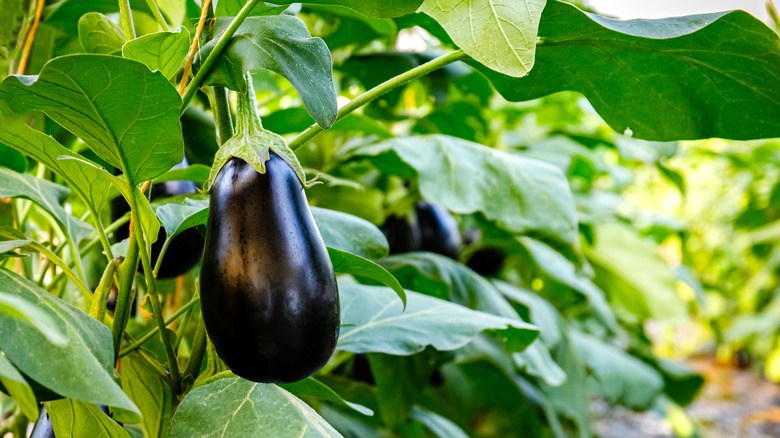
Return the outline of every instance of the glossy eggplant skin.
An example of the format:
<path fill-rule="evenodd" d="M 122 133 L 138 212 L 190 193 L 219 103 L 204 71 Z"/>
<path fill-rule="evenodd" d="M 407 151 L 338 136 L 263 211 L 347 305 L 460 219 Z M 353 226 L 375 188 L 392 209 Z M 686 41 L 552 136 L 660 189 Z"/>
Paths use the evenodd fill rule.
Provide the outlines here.
<path fill-rule="evenodd" d="M 273 152 L 266 164 L 266 174 L 260 174 L 244 161 L 234 157 L 221 169 L 211 189 L 210 207 L 200 279 L 200 289 L 204 322 L 208 333 L 219 355 L 235 374 L 253 381 L 265 383 L 287 383 L 300 380 L 314 373 L 327 363 L 335 348 L 340 327 L 339 299 L 335 276 L 327 250 L 308 206 L 301 182 L 288 164 Z"/>
<path fill-rule="evenodd" d="M 40 416 L 36 422 L 32 432 L 29 438 L 55 438 L 53 427 L 51 420 L 47 413 L 45 408 L 41 408 Z"/>
<path fill-rule="evenodd" d="M 439 205 L 430 204 L 426 202 L 419 202 L 415 208 L 420 229 L 422 244 L 422 250 L 437 253 L 451 258 L 457 260 L 460 251 L 461 243 L 461 238 L 457 223 L 448 210 Z"/>
<path fill-rule="evenodd" d="M 187 272 L 198 263 L 203 246 L 203 238 L 195 228 L 190 228 L 181 233 L 174 238 L 169 246 L 157 277 L 162 279 L 174 278 Z M 197 187 L 193 181 L 168 181 L 152 185 L 151 200 L 194 193 L 197 191 Z M 115 220 L 119 218 L 130 210 L 124 199 L 120 196 L 114 199 L 111 204 L 112 212 L 112 219 Z M 166 235 L 165 230 L 161 227 L 156 241 L 151 247 L 151 264 L 154 266 L 164 243 Z M 117 242 L 127 238 L 129 234 L 129 225 L 126 224 L 116 230 L 114 234 Z M 185 160 L 183 167 L 187 166 Z"/>

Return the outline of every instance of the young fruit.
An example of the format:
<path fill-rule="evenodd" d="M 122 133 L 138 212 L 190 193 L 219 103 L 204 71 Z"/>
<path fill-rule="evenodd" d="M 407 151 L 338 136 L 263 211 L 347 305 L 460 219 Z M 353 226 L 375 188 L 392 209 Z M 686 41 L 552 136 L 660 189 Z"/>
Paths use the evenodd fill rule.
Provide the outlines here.
<path fill-rule="evenodd" d="M 187 272 L 196 265 L 200 258 L 203 246 L 203 238 L 195 228 L 190 228 L 176 236 L 171 242 L 167 250 L 157 278 L 174 278 Z M 167 181 L 152 185 L 151 200 L 195 193 L 198 189 L 193 181 Z M 116 220 L 129 211 L 129 206 L 121 196 L 114 199 L 111 204 L 112 212 L 112 219 Z M 156 241 L 151 247 L 151 264 L 154 266 L 165 241 L 165 230 L 161 227 Z M 129 234 L 129 225 L 124 225 L 114 232 L 117 242 L 127 238 Z M 189 164 L 185 161 L 174 168 L 185 168 Z"/>
<path fill-rule="evenodd" d="M 325 365 L 335 349 L 340 326 L 339 299 L 335 276 L 327 251 L 310 211 L 299 177 L 283 159 L 271 151 L 269 160 L 265 164 L 266 174 L 260 174 L 242 159 L 233 157 L 221 168 L 212 185 L 206 239 L 200 278 L 200 286 L 204 323 L 218 354 L 237 375 L 253 381 L 267 383 L 284 383 L 298 381 L 312 374 Z"/>

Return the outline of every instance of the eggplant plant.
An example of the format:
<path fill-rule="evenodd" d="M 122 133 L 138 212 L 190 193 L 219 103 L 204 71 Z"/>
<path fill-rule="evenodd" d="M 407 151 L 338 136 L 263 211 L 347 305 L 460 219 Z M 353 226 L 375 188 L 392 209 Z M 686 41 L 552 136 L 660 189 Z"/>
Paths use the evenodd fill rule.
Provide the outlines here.
<path fill-rule="evenodd" d="M 774 30 L 743 10 L 654 20 L 619 21 L 562 1 L 324 0 L 305 1 L 209 0 L 83 1 L 7 0 L 0 3 L 0 392 L 0 432 L 23 438 L 31 430 L 60 437 L 482 437 L 593 437 L 590 402 L 596 398 L 632 409 L 675 413 L 693 400 L 704 382 L 697 373 L 660 355 L 647 322 L 685 321 L 703 310 L 701 297 L 679 293 L 681 281 L 697 289 L 697 272 L 661 254 L 671 228 L 651 227 L 619 207 L 634 175 L 650 169 L 684 192 L 686 179 L 667 162 L 677 153 L 677 141 L 702 139 L 751 140 L 780 137 L 780 42 Z M 417 48 L 400 50 L 407 36 L 416 34 Z M 127 208 L 112 215 L 111 204 Z"/>

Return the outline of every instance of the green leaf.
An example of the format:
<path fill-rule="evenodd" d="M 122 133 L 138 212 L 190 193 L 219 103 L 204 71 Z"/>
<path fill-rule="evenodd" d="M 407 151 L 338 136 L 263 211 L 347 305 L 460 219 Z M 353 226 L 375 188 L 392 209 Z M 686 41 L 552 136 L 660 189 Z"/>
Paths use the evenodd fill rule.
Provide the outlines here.
<path fill-rule="evenodd" d="M 0 127 L 0 141 L 37 161 L 56 173 L 67 182 L 72 190 L 92 209 L 96 212 L 100 212 L 108 199 L 110 186 L 110 181 L 97 167 L 93 162 L 93 167 L 80 165 L 74 160 L 66 160 L 59 157 L 74 157 L 80 160 L 86 159 L 65 148 L 50 136 L 31 128 L 20 118 L 5 118 Z"/>
<path fill-rule="evenodd" d="M 596 271 L 595 283 L 602 287 L 613 301 L 638 318 L 684 318 L 687 314 L 687 305 L 676 292 L 676 278 L 670 266 L 661 258 L 658 247 L 653 241 L 643 238 L 634 230 L 627 225 L 614 222 L 598 225 L 595 229 L 596 242 L 594 246 L 587 245 L 582 248 Z"/>
<path fill-rule="evenodd" d="M 320 0 L 309 0 L 305 3 L 312 4 L 345 6 L 369 17 L 380 17 L 389 18 L 398 17 L 415 12 L 421 4 L 423 0 Z M 291 4 L 296 3 L 296 0 L 276 0 L 271 3 L 284 4 Z"/>
<path fill-rule="evenodd" d="M 342 251 L 348 252 L 369 259 L 378 259 L 387 255 L 389 251 L 388 243 L 383 233 L 375 226 L 369 222 L 350 214 L 318 207 L 310 207 L 326 246 Z"/>
<path fill-rule="evenodd" d="M 616 332 L 620 330 L 615 316 L 608 304 L 603 292 L 589 279 L 578 275 L 574 265 L 562 255 L 549 246 L 539 241 L 526 237 L 521 237 L 517 239 L 528 252 L 531 260 L 537 268 L 547 279 L 578 292 L 586 298 L 599 319 L 612 330 Z"/>
<path fill-rule="evenodd" d="M 530 100 L 564 90 L 577 91 L 585 95 L 596 110 L 614 130 L 621 133 L 629 129 L 636 138 L 665 141 L 716 137 L 745 140 L 780 137 L 780 74 L 780 46 L 777 34 L 758 19 L 743 11 L 649 20 L 621 21 L 583 12 L 568 3 L 550 0 L 543 13 L 539 34 L 542 39 L 537 49 L 535 67 L 527 77 L 518 79 L 480 68 L 505 98 L 512 101 Z"/>
<path fill-rule="evenodd" d="M 92 227 L 67 213 L 65 209 L 60 205 L 67 197 L 70 191 L 68 188 L 46 180 L 41 179 L 29 174 L 20 174 L 5 168 L 0 168 L 0 198 L 25 197 L 36 203 L 53 215 L 56 220 L 63 228 L 76 244 L 91 233 Z"/>
<path fill-rule="evenodd" d="M 466 344 L 478 334 L 484 331 L 502 337 L 511 351 L 520 351 L 528 346 L 538 335 L 537 328 L 524 322 L 472 310 L 462 306 L 407 290 L 407 304 L 405 312 L 401 303 L 397 301 L 389 288 L 342 283 L 339 287 L 341 304 L 342 328 L 337 348 L 355 353 L 378 352 L 395 355 L 411 355 L 419 352 L 429 345 L 441 351 L 454 350 Z"/>
<path fill-rule="evenodd" d="M 281 135 L 301 132 L 310 126 L 314 121 L 305 108 L 299 107 L 287 108 L 276 111 L 262 118 L 263 126 L 267 129 Z M 350 113 L 333 124 L 329 131 L 337 131 L 360 132 L 385 138 L 393 137 L 392 132 L 386 127 L 374 119 L 362 114 Z"/>
<path fill-rule="evenodd" d="M 72 399 L 64 399 L 56 401 L 44 403 L 51 421 L 55 436 L 59 438 L 97 437 L 116 438 L 130 438 L 129 434 L 103 411 L 95 405 Z"/>
<path fill-rule="evenodd" d="M 571 335 L 573 344 L 579 356 L 593 372 L 591 376 L 597 383 L 601 394 L 608 403 L 618 403 L 632 409 L 640 410 L 647 409 L 662 392 L 664 382 L 660 374 L 650 366 L 613 346 L 606 343 L 592 336 L 572 330 Z"/>
<path fill-rule="evenodd" d="M 338 110 L 332 75 L 332 64 L 330 52 L 324 42 L 319 38 L 312 38 L 302 20 L 291 16 L 274 16 L 270 17 L 249 17 L 241 24 L 232 40 L 210 72 L 204 85 L 220 85 L 243 93 L 247 92 L 244 74 L 255 69 L 266 69 L 282 75 L 296 88 L 306 108 L 319 125 L 328 128 L 335 122 Z M 200 56 L 203 60 L 211 51 L 221 35 L 232 22 L 232 18 L 220 18 L 216 20 L 215 38 L 201 49 Z"/>
<path fill-rule="evenodd" d="M 4 353 L 0 352 L 0 382 L 5 388 L 10 396 L 17 402 L 25 416 L 33 419 L 38 417 L 38 403 L 32 389 L 24 378 L 8 359 Z"/>
<path fill-rule="evenodd" d="M 215 14 L 216 17 L 235 17 L 247 2 L 246 0 L 221 0 L 216 3 Z M 270 5 L 264 2 L 255 5 L 249 15 L 250 16 L 277 15 L 285 10 L 288 6 L 280 6 Z"/>
<path fill-rule="evenodd" d="M 526 76 L 534 64 L 534 55 L 537 43 L 536 36 L 545 0 L 516 0 L 510 3 L 506 3 L 495 0 L 425 0 L 419 10 L 430 15 L 444 28 L 455 43 L 472 58 L 491 69 L 510 76 L 517 77 Z"/>
<path fill-rule="evenodd" d="M 187 198 L 184 205 L 172 203 L 166 204 L 158 208 L 156 214 L 165 229 L 167 241 L 173 238 L 177 235 L 189 228 L 200 225 L 206 224 L 208 219 L 208 200 L 196 200 Z"/>
<path fill-rule="evenodd" d="M 66 346 L 68 342 L 67 338 L 49 314 L 28 301 L 20 297 L 6 293 L 0 292 L 0 313 L 8 317 L 14 318 L 34 328 L 48 340 L 51 344 L 59 346 Z"/>
<path fill-rule="evenodd" d="M 203 438 L 263 436 L 274 437 L 340 437 L 342 436 L 318 415 L 313 409 L 285 390 L 275 385 L 256 383 L 239 378 L 226 378 L 198 387 L 186 395 L 173 417 L 169 438 Z"/>
<path fill-rule="evenodd" d="M 167 79 L 172 79 L 186 57 L 190 44 L 190 37 L 189 32 L 185 27 L 181 26 L 174 31 L 157 32 L 139 37 L 126 43 L 121 49 L 123 57 L 141 62 L 152 70 L 159 70 Z"/>
<path fill-rule="evenodd" d="M 15 318 L 0 318 L 0 348 L 17 368 L 32 379 L 60 395 L 91 403 L 117 407 L 138 414 L 138 410 L 113 380 L 113 345 L 110 331 L 108 327 L 69 304 L 39 288 L 33 283 L 7 270 L 0 269 L 0 290 L 6 293 L 25 300 L 45 312 L 67 339 L 66 345 L 58 345 L 51 342 L 37 329 Z"/>
<path fill-rule="evenodd" d="M 307 378 L 297 382 L 279 385 L 285 390 L 298 397 L 310 397 L 322 400 L 328 401 L 338 406 L 353 410 L 367 416 L 373 416 L 374 412 L 364 406 L 346 401 L 331 388 L 312 377 Z"/>
<path fill-rule="evenodd" d="M 396 278 L 381 266 L 369 260 L 357 255 L 344 251 L 332 248 L 328 248 L 328 252 L 335 272 L 348 274 L 362 278 L 370 279 L 391 288 L 398 296 L 406 308 L 406 294 Z"/>
<path fill-rule="evenodd" d="M 193 181 L 199 183 L 205 182 L 208 178 L 210 170 L 210 167 L 202 164 L 193 164 L 185 168 L 173 168 L 161 176 L 154 180 L 154 184 L 170 181 Z"/>
<path fill-rule="evenodd" d="M 181 99 L 175 89 L 161 73 L 150 71 L 146 66 L 136 61 L 105 55 L 79 54 L 59 57 L 48 62 L 38 76 L 10 76 L 0 83 L 0 97 L 17 113 L 39 110 L 83 140 L 99 157 L 126 174 L 133 185 L 157 177 L 183 160 L 183 143 L 179 115 Z"/>
<path fill-rule="evenodd" d="M 136 352 L 121 358 L 121 381 L 124 391 L 140 410 L 142 418 L 142 426 L 146 437 L 164 437 L 169 424 L 172 401 L 170 387 L 154 369 Z"/>
<path fill-rule="evenodd" d="M 560 342 L 562 335 L 560 324 L 560 315 L 555 307 L 549 302 L 538 295 L 526 290 L 498 280 L 493 280 L 492 282 L 502 294 L 506 296 L 510 301 L 518 303 L 528 309 L 529 321 L 540 329 L 540 337 L 544 344 L 551 348 L 555 347 Z"/>
<path fill-rule="evenodd" d="M 121 28 L 104 15 L 96 12 L 91 12 L 81 16 L 78 22 L 78 30 L 80 42 L 82 47 L 86 53 L 91 53 L 113 55 L 118 54 L 121 50 L 125 40 L 124 34 Z"/>
<path fill-rule="evenodd" d="M 591 434 L 590 420 L 591 416 L 589 399 L 590 395 L 587 390 L 586 379 L 586 369 L 578 357 L 567 332 L 555 350 L 554 359 L 562 368 L 566 376 L 566 381 L 559 385 L 551 385 L 545 382 L 539 382 L 539 387 L 554 410 L 573 420 L 581 438 L 589 438 Z"/>
<path fill-rule="evenodd" d="M 13 250 L 24 246 L 33 241 L 29 239 L 22 239 L 20 240 L 8 240 L 0 241 L 0 255 Z"/>
<path fill-rule="evenodd" d="M 23 154 L 4 144 L 0 142 L 0 162 L 2 166 L 23 174 L 27 168 L 27 160 Z"/>
<path fill-rule="evenodd" d="M 572 245 L 578 239 L 574 201 L 565 175 L 557 168 L 544 162 L 513 155 L 457 138 L 440 135 L 429 135 L 394 139 L 355 149 L 353 155 L 371 157 L 375 165 L 385 172 L 408 178 L 416 177 L 422 197 L 433 204 L 438 204 L 456 213 L 465 214 L 479 211 L 503 229 L 512 233 L 537 233 L 554 240 Z"/>
<path fill-rule="evenodd" d="M 421 408 L 418 406 L 414 406 L 412 410 L 409 418 L 416 420 L 422 423 L 438 438 L 468 438 L 468 435 L 459 427 L 454 423 L 448 419 L 431 411 Z"/>

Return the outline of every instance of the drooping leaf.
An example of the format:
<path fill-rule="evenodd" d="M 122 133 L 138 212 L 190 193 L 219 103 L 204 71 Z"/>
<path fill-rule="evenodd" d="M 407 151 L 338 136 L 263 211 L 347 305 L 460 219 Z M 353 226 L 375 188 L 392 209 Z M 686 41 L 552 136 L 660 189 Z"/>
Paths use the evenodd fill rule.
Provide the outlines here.
<path fill-rule="evenodd" d="M 193 181 L 199 183 L 205 182 L 208 178 L 210 170 L 210 167 L 202 164 L 193 164 L 185 168 L 174 168 L 154 180 L 154 184 L 170 181 Z"/>
<path fill-rule="evenodd" d="M 293 16 L 272 16 L 270 17 L 249 17 L 241 25 L 218 61 L 211 69 L 205 85 L 221 85 L 245 94 L 246 90 L 245 73 L 255 69 L 266 69 L 277 73 L 289 80 L 299 93 L 307 109 L 317 123 L 326 128 L 331 126 L 335 122 L 338 109 L 332 75 L 331 54 L 322 39 L 311 37 L 303 21 Z M 232 22 L 232 18 L 218 18 L 215 27 L 215 38 L 201 49 L 200 55 L 203 60 L 212 50 L 218 39 Z"/>
<path fill-rule="evenodd" d="M 53 344 L 37 329 L 14 318 L 0 318 L 0 348 L 17 369 L 37 382 L 60 395 L 87 402 L 117 407 L 138 415 L 139 411 L 112 379 L 114 354 L 111 332 L 105 325 L 51 294 L 39 288 L 33 283 L 7 270 L 0 269 L 0 288 L 6 293 L 23 299 L 45 312 L 67 339 L 66 345 Z"/>
<path fill-rule="evenodd" d="M 566 177 L 559 169 L 540 161 L 513 155 L 460 139 L 441 135 L 429 135 L 394 139 L 355 149 L 353 155 L 370 157 L 376 166 L 386 172 L 406 178 L 416 178 L 423 198 L 432 203 L 441 205 L 451 211 L 464 214 L 480 211 L 500 227 L 512 233 L 537 233 L 554 240 L 570 244 L 577 240 L 577 231 L 574 202 Z"/>
<path fill-rule="evenodd" d="M 141 411 L 142 426 L 146 436 L 152 437 L 165 436 L 169 424 L 172 399 L 169 385 L 162 378 L 138 353 L 131 353 L 121 359 L 121 381 L 123 389 L 128 396 Z"/>
<path fill-rule="evenodd" d="M 83 140 L 102 159 L 126 173 L 131 183 L 135 184 L 155 178 L 183 160 L 183 143 L 179 115 L 181 99 L 175 89 L 161 73 L 151 71 L 140 62 L 106 55 L 79 54 L 59 57 L 48 62 L 38 76 L 9 76 L 0 83 L 0 98 L 18 113 L 39 110 Z"/>
<path fill-rule="evenodd" d="M 354 276 L 373 280 L 390 288 L 398 295 L 405 307 L 406 304 L 406 294 L 396 278 L 381 266 L 369 260 L 354 254 L 329 247 L 328 251 L 335 273 L 346 273 Z"/>
<path fill-rule="evenodd" d="M 24 246 L 30 243 L 33 240 L 27 239 L 17 239 L 13 240 L 4 240 L 0 241 L 0 257 L 2 254 Z"/>
<path fill-rule="evenodd" d="M 414 406 L 409 417 L 422 423 L 438 438 L 468 438 L 468 435 L 459 427 L 454 423 L 448 419 L 431 411 L 425 409 L 418 406 Z"/>
<path fill-rule="evenodd" d="M 51 420 L 55 436 L 65 438 L 90 437 L 121 438 L 130 438 L 129 434 L 121 426 L 95 405 L 67 398 L 61 400 L 45 403 L 46 410 Z"/>
<path fill-rule="evenodd" d="M 70 190 L 60 185 L 41 179 L 29 174 L 22 174 L 14 172 L 9 169 L 0 167 L 0 198 L 21 197 L 27 198 L 39 205 L 51 214 L 76 243 L 87 237 L 93 228 L 89 225 L 69 214 L 60 204 L 68 195 Z"/>
<path fill-rule="evenodd" d="M 639 410 L 648 408 L 663 391 L 664 382 L 660 374 L 650 366 L 617 348 L 603 342 L 596 337 L 572 330 L 571 335 L 573 344 L 579 356 L 593 372 L 592 377 L 597 383 L 601 394 L 608 403 L 618 403 L 630 408 Z"/>
<path fill-rule="evenodd" d="M 20 407 L 23 413 L 29 418 L 36 418 L 38 414 L 38 403 L 32 389 L 24 378 L 7 358 L 4 353 L 0 352 L 0 382 L 10 395 Z"/>
<path fill-rule="evenodd" d="M 594 246 L 585 245 L 583 249 L 596 271 L 595 282 L 606 291 L 610 299 L 638 318 L 681 318 L 687 314 L 687 306 L 676 290 L 676 279 L 671 268 L 661 257 L 657 246 L 651 241 L 643 238 L 628 226 L 617 222 L 596 225 L 595 234 L 596 241 Z"/>
<path fill-rule="evenodd" d="M 142 36 L 126 43 L 121 49 L 123 57 L 141 62 L 152 70 L 159 70 L 167 79 L 172 79 L 181 65 L 188 52 L 190 41 L 189 31 L 181 26 L 173 31 L 158 32 Z"/>
<path fill-rule="evenodd" d="M 367 416 L 371 416 L 375 413 L 364 406 L 346 401 L 331 388 L 312 377 L 307 378 L 297 382 L 279 385 L 285 390 L 298 397 L 310 397 L 331 402 L 335 405 L 353 410 Z"/>
<path fill-rule="evenodd" d="M 5 118 L 0 127 L 0 141 L 41 163 L 64 179 L 75 193 L 96 212 L 101 211 L 109 196 L 110 180 L 94 166 L 82 166 L 74 160 L 59 159 L 65 156 L 76 157 L 81 160 L 86 160 L 64 147 L 51 137 L 26 125 L 21 118 Z"/>
<path fill-rule="evenodd" d="M 185 204 L 170 203 L 159 207 L 156 213 L 166 232 L 166 239 L 172 239 L 180 233 L 194 226 L 206 224 L 208 217 L 208 200 L 185 199 Z"/>
<path fill-rule="evenodd" d="M 538 295 L 531 292 L 501 281 L 495 280 L 491 282 L 510 300 L 528 308 L 528 321 L 540 328 L 540 337 L 544 344 L 551 348 L 555 347 L 561 339 L 562 335 L 559 321 L 560 315 L 553 305 Z"/>
<path fill-rule="evenodd" d="M 511 351 L 520 351 L 525 348 L 534 340 L 538 333 L 535 327 L 524 322 L 475 311 L 453 303 L 407 290 L 407 304 L 405 312 L 390 288 L 350 284 L 341 284 L 339 288 L 342 310 L 342 328 L 337 348 L 355 353 L 379 352 L 396 355 L 409 355 L 419 352 L 429 345 L 441 351 L 453 350 L 466 344 L 479 333 L 484 331 L 498 335 L 504 340 Z"/>
<path fill-rule="evenodd" d="M 389 251 L 388 243 L 383 233 L 374 225 L 353 215 L 323 208 L 311 207 L 311 210 L 324 241 L 327 246 L 335 249 L 352 253 L 368 259 L 378 259 L 387 255 Z"/>
<path fill-rule="evenodd" d="M 596 110 L 612 128 L 621 133 L 629 129 L 636 138 L 663 141 L 717 137 L 735 139 L 771 138 L 780 136 L 780 101 L 776 97 L 780 92 L 780 46 L 777 34 L 758 19 L 743 11 L 738 11 L 651 20 L 615 20 L 582 11 L 567 3 L 550 0 L 544 10 L 539 30 L 541 42 L 537 48 L 535 67 L 526 78 L 514 78 L 480 68 L 503 96 L 512 101 L 530 100 L 563 90 L 579 91 L 585 95 Z"/>
<path fill-rule="evenodd" d="M 69 342 L 65 335 L 49 314 L 33 304 L 18 296 L 0 292 L 0 313 L 7 317 L 14 318 L 21 321 L 34 328 L 48 340 L 53 345 L 64 346 Z"/>
<path fill-rule="evenodd" d="M 82 47 L 86 53 L 91 53 L 113 55 L 120 53 L 122 46 L 125 42 L 125 38 L 122 30 L 105 15 L 95 12 L 91 12 L 83 15 L 78 21 L 79 37 Z"/>
<path fill-rule="evenodd" d="M 491 69 L 513 77 L 525 76 L 531 69 L 534 64 L 534 55 L 537 43 L 536 36 L 539 23 L 546 0 L 516 0 L 512 2 L 502 2 L 494 0 L 425 0 L 419 10 L 432 17 L 445 29 L 454 42 L 472 58 Z"/>
<path fill-rule="evenodd" d="M 225 378 L 199 387 L 188 393 L 174 414 L 169 435 L 170 438 L 191 438 L 246 437 L 253 436 L 340 437 L 342 436 L 318 415 L 313 409 L 285 390 L 275 385 L 255 383 L 241 378 Z"/>

